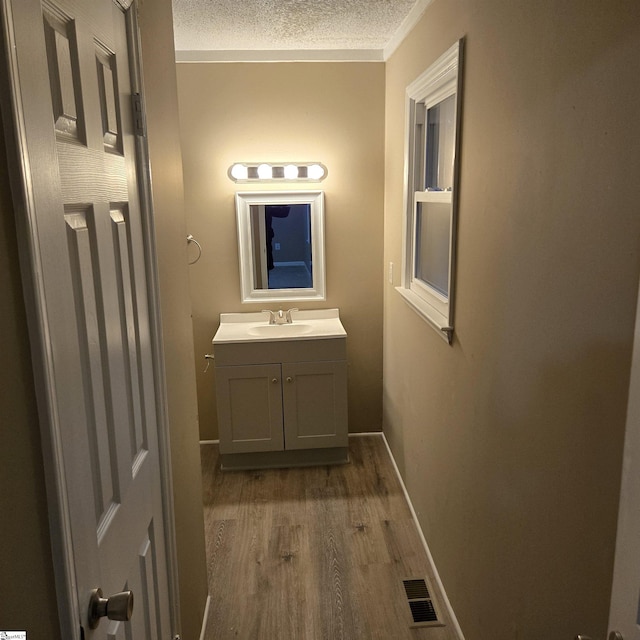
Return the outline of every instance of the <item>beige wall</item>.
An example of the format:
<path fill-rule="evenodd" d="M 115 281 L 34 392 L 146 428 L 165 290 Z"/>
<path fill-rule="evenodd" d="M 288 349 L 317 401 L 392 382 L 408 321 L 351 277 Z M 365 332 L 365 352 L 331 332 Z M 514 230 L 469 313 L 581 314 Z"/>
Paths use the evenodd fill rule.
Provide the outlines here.
<path fill-rule="evenodd" d="M 174 57 L 171 0 L 141 0 L 140 5 L 140 21 L 147 115 L 149 153 L 151 160 L 152 184 L 161 305 L 172 462 L 182 630 L 182 640 L 195 640 L 199 637 L 207 595 L 207 575 L 206 570 L 195 378 L 193 371 L 194 352 L 186 248 L 186 235 L 180 143 L 178 131 L 178 107 Z"/>
<path fill-rule="evenodd" d="M 387 64 L 386 93 L 385 261 L 401 262 L 404 88 L 457 39 L 466 35 L 455 345 L 448 347 L 404 302 L 391 286 L 385 285 L 384 426 L 444 582 L 467 638 L 474 640 L 522 640 L 570 638 L 579 632 L 604 638 L 608 609 L 632 335 L 639 272 L 640 132 L 640 5 L 634 0 L 603 3 L 592 1 L 434 0 L 419 25 Z"/>
<path fill-rule="evenodd" d="M 279 64 L 177 64 L 188 231 L 202 244 L 202 259 L 191 267 L 191 285 L 201 437 L 217 438 L 213 367 L 205 375 L 203 354 L 211 352 L 211 339 L 218 326 L 220 312 L 260 310 L 265 304 L 242 305 L 240 295 L 234 192 L 257 187 L 235 185 L 227 176 L 228 167 L 235 161 L 317 160 L 328 166 L 329 177 L 317 187 L 325 190 L 326 210 L 327 302 L 283 304 L 283 308 L 294 306 L 301 308 L 338 307 L 348 336 L 349 380 L 349 419 L 351 432 L 381 429 L 382 329 L 382 223 L 384 95 L 384 67 L 382 63 L 287 63 Z"/>
<path fill-rule="evenodd" d="M 52 556 L 50 545 L 46 495 L 40 435 L 25 309 L 19 265 L 13 206 L 10 191 L 4 134 L 0 126 L 0 301 L 0 351 L 1 355 L 0 378 L 0 430 L 2 441 L 0 450 L 0 577 L 0 630 L 28 630 L 30 638 L 56 638 L 59 634 Z"/>
<path fill-rule="evenodd" d="M 177 132 L 177 104 L 172 45 L 171 0 L 141 1 L 141 19 L 148 113 L 149 140 L 154 180 L 153 192 L 156 215 L 169 406 L 182 618 L 182 639 L 198 640 L 207 595 L 199 459 L 193 354 L 184 235 L 184 214 L 179 142 Z M 26 629 L 32 639 L 60 637 L 49 533 L 40 436 L 17 251 L 17 244 L 4 141 L 0 132 L 0 343 L 3 365 L 0 369 L 0 407 L 2 442 L 0 449 L 0 577 L 0 629 Z"/>

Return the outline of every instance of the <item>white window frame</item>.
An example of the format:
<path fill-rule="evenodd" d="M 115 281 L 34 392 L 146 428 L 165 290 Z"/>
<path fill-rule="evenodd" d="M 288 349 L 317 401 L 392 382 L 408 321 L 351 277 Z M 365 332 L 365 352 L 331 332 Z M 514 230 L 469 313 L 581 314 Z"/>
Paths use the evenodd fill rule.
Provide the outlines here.
<path fill-rule="evenodd" d="M 410 306 L 415 311 L 451 345 L 453 337 L 454 287 L 458 198 L 460 123 L 461 115 L 461 68 L 463 48 L 462 38 L 406 88 L 405 131 L 405 169 L 404 192 L 402 283 L 396 289 Z M 416 250 L 416 224 L 417 206 L 418 202 L 450 203 L 448 292 L 446 296 L 430 285 L 414 277 Z M 426 155 L 426 123 L 423 122 L 429 109 L 452 95 L 456 96 L 456 112 L 454 142 L 453 183 L 451 191 L 426 191 L 424 159 Z"/>

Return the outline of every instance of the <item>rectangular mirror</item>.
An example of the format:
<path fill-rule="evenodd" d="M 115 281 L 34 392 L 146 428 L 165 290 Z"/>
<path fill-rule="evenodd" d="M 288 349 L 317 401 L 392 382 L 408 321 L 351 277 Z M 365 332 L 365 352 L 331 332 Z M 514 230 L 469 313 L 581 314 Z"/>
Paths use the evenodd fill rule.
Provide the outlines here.
<path fill-rule="evenodd" d="M 238 231 L 241 291 L 242 302 L 265 302 L 316 300 L 325 300 L 324 227 L 324 199 L 322 191 L 271 191 L 267 192 L 236 192 L 236 208 Z"/>

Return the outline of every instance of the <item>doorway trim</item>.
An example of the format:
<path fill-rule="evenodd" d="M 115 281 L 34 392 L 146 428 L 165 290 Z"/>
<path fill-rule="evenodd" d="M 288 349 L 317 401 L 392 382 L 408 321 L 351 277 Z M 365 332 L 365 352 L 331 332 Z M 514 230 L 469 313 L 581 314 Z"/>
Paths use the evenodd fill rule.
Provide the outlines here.
<path fill-rule="evenodd" d="M 629 640 L 638 635 L 640 612 L 638 584 L 637 559 L 640 555 L 640 547 L 637 541 L 640 528 L 640 515 L 637 505 L 640 494 L 640 482 L 637 471 L 640 454 L 640 289 L 639 289 L 636 308 L 629 386 L 619 501 L 615 551 L 608 625 L 608 632 L 622 632 L 623 636 Z"/>
<path fill-rule="evenodd" d="M 0 0 L 1 23 L 0 72 L 0 107 L 4 125 L 14 210 L 22 285 L 24 295 L 41 437 L 53 566 L 61 635 L 72 640 L 80 640 L 80 615 L 76 583 L 66 478 L 63 465 L 61 433 L 53 390 L 54 370 L 47 323 L 46 303 L 36 230 L 37 224 L 26 141 L 27 134 L 22 107 L 12 14 L 12 0 Z M 145 133 L 136 137 L 136 155 L 138 164 L 141 216 L 144 233 L 144 256 L 147 284 L 157 422 L 161 486 L 170 607 L 172 638 L 179 638 L 180 620 L 178 572 L 167 396 L 158 281 L 149 151 Z M 140 95 L 144 115 L 144 100 L 141 47 L 138 20 L 138 0 L 111 0 L 125 13 L 132 66 L 131 79 L 134 91 Z"/>

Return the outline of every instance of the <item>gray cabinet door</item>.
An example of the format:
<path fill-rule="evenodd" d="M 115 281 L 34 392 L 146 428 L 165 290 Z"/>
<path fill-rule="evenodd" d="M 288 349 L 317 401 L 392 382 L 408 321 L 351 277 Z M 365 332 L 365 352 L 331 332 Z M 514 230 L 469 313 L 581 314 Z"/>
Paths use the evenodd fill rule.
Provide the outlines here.
<path fill-rule="evenodd" d="M 218 414 L 220 437 L 220 450 L 222 454 L 255 452 L 262 451 L 279 451 L 284 449 L 282 418 L 281 368 L 279 364 L 263 364 L 259 365 L 216 367 L 216 385 L 218 404 Z"/>
<path fill-rule="evenodd" d="M 282 382 L 284 414 L 285 449 L 290 450 L 335 447 L 344 447 L 348 445 L 347 424 L 347 366 L 346 361 L 282 363 Z"/>

